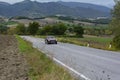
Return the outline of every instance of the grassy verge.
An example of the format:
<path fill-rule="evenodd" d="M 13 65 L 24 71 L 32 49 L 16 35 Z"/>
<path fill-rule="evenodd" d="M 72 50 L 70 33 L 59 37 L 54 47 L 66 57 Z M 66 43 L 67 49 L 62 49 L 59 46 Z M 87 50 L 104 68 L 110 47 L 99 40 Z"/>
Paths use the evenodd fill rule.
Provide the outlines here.
<path fill-rule="evenodd" d="M 30 67 L 28 75 L 29 75 L 30 80 L 75 80 L 66 70 L 61 67 L 60 67 L 57 65 L 49 58 L 47 56 L 36 49 L 32 47 L 32 46 L 29 42 L 25 41 L 21 38 L 18 36 L 16 36 L 16 37 L 18 41 L 18 45 L 21 52 L 22 53 L 24 54 L 27 61 Z"/>
<path fill-rule="evenodd" d="M 64 37 L 58 37 L 58 41 L 68 43 L 70 43 L 82 46 L 88 46 L 89 43 L 89 47 L 97 48 L 98 49 L 109 50 L 113 50 L 113 48 L 109 48 L 109 46 L 112 40 L 112 38 L 96 37 L 94 36 L 86 36 L 83 38 L 78 38 Z"/>

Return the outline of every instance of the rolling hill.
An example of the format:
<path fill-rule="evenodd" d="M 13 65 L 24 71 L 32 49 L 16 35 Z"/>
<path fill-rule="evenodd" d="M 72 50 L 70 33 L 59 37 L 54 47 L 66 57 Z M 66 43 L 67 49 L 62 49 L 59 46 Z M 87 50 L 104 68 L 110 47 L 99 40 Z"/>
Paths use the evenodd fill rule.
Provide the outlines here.
<path fill-rule="evenodd" d="M 62 15 L 76 17 L 88 18 L 89 16 L 89 18 L 104 17 L 110 17 L 110 9 L 106 7 L 92 4 L 85 3 L 73 2 L 54 2 L 42 3 L 35 1 L 25 0 L 23 1 L 18 3 L 12 4 L 7 3 L 3 2 L 0 2 L 0 15 L 3 16 L 11 17 L 16 16 L 20 16 L 35 17 L 48 16 L 55 15 L 59 15 L 57 14 Z"/>

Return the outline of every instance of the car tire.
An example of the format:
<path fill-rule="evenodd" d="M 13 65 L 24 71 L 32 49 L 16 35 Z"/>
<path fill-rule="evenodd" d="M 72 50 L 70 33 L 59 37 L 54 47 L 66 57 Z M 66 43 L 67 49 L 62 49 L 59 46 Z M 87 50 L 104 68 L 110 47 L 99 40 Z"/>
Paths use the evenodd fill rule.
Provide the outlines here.
<path fill-rule="evenodd" d="M 45 39 L 45 44 L 49 44 L 48 43 Z"/>
<path fill-rule="evenodd" d="M 57 44 L 57 41 L 54 43 Z"/>

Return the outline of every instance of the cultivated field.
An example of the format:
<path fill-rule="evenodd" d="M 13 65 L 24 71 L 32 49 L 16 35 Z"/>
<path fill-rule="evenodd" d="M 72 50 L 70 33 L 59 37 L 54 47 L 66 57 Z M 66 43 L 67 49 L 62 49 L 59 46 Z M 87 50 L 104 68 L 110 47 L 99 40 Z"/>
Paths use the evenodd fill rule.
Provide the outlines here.
<path fill-rule="evenodd" d="M 0 35 L 0 80 L 28 80 L 27 74 L 28 70 L 28 68 L 25 58 L 23 57 L 24 56 L 20 54 L 17 46 L 17 42 L 14 36 L 6 36 Z"/>

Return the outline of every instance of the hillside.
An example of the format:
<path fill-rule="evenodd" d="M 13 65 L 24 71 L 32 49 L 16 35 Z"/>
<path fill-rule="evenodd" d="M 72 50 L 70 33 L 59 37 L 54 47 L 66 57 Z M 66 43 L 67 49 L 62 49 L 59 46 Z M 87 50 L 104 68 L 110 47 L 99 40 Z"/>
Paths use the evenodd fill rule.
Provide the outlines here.
<path fill-rule="evenodd" d="M 92 4 L 85 3 L 71 2 L 54 2 L 42 3 L 35 1 L 25 0 L 23 1 L 18 3 L 12 4 L 13 5 L 7 3 L 1 2 L 0 3 L 0 15 L 9 17 L 16 16 L 21 16 L 36 17 L 47 16 L 56 15 L 60 14 L 58 15 L 61 15 L 69 16 L 86 18 L 90 17 L 88 18 L 103 17 L 109 17 L 110 15 L 110 9 L 106 7 Z"/>
<path fill-rule="evenodd" d="M 87 3 L 73 2 L 65 2 L 59 1 L 60 4 L 73 8 L 79 7 L 86 8 L 90 8 L 96 10 L 98 10 L 102 12 L 110 12 L 110 8 L 104 6 L 98 5 Z"/>

